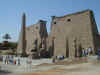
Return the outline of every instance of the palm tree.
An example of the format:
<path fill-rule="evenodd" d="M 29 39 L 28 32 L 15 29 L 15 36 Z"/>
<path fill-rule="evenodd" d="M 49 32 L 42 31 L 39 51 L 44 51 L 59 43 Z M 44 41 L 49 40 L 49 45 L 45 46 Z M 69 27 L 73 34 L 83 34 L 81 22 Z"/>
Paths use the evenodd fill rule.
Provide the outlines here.
<path fill-rule="evenodd" d="M 5 38 L 4 43 L 6 44 L 7 43 L 8 45 L 8 40 L 12 38 L 10 36 L 7 32 L 3 37 L 4 40 Z"/>
<path fill-rule="evenodd" d="M 10 35 L 7 33 L 3 36 L 3 40 L 4 38 L 7 42 L 9 38 L 10 39 L 11 39 Z"/>
<path fill-rule="evenodd" d="M 6 47 L 8 47 L 8 40 L 12 38 L 10 36 L 7 32 L 3 37 L 3 39 L 6 39 L 3 41 L 3 45 Z"/>

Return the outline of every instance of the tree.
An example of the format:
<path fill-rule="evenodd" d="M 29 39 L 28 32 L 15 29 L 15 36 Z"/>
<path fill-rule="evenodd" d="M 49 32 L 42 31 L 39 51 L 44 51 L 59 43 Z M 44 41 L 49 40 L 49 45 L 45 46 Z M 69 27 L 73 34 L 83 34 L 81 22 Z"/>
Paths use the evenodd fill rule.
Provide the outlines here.
<path fill-rule="evenodd" d="M 4 38 L 7 42 L 9 38 L 10 39 L 11 39 L 10 35 L 7 33 L 3 36 L 3 40 Z"/>
<path fill-rule="evenodd" d="M 8 40 L 12 38 L 10 36 L 7 32 L 3 37 L 3 39 L 5 39 L 3 42 L 3 46 L 6 47 L 8 47 Z"/>
<path fill-rule="evenodd" d="M 8 47 L 12 49 L 16 49 L 17 47 L 17 42 L 8 42 Z"/>

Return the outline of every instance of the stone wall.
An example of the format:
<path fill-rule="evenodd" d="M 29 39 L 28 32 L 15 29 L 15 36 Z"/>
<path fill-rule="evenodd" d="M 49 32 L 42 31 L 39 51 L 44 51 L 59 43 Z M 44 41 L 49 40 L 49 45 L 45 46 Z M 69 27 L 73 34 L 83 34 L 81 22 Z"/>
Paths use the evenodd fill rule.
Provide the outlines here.
<path fill-rule="evenodd" d="M 43 47 L 46 48 L 46 38 L 47 38 L 48 34 L 47 34 L 47 30 L 46 30 L 46 22 L 42 20 L 39 21 L 38 22 L 37 24 L 33 24 L 33 25 L 31 25 L 28 27 L 25 28 L 25 32 L 26 32 L 25 37 L 26 38 L 26 50 L 25 50 L 27 54 L 31 54 L 33 49 L 34 50 L 35 48 L 37 48 L 37 51 L 36 52 L 39 53 L 42 47 L 43 48 Z M 21 54 L 23 51 L 22 51 L 22 38 L 21 37 L 22 37 L 22 32 L 20 32 L 19 41 L 18 41 L 17 53 L 20 53 Z M 43 46 L 40 48 L 40 45 Z M 37 46 L 36 46 L 36 43 L 37 43 Z M 43 43 L 43 42 L 45 42 Z M 47 50 L 45 49 L 45 50 Z M 42 36 L 41 36 L 42 35 Z M 45 44 L 44 43 L 45 43 Z"/>
<path fill-rule="evenodd" d="M 94 35 L 98 34 L 98 31 L 95 23 L 94 25 L 91 20 L 91 19 L 95 17 L 92 16 L 91 18 L 92 13 L 91 12 L 93 11 L 89 10 L 86 10 L 84 11 L 72 14 L 66 15 L 61 17 L 57 17 L 53 16 L 51 26 L 51 32 L 50 34 L 53 39 L 54 37 L 54 54 L 55 56 L 60 55 L 68 56 L 66 55 L 67 53 L 66 54 L 67 50 L 66 45 L 66 40 L 68 40 L 69 55 L 71 56 L 75 56 L 75 49 L 76 51 L 75 47 L 75 45 L 78 50 L 80 44 L 82 47 L 83 48 L 87 48 L 92 47 L 90 48 L 94 49 L 97 47 L 94 44 L 97 42 L 95 38 L 96 36 Z M 94 20 L 93 21 L 94 23 Z"/>

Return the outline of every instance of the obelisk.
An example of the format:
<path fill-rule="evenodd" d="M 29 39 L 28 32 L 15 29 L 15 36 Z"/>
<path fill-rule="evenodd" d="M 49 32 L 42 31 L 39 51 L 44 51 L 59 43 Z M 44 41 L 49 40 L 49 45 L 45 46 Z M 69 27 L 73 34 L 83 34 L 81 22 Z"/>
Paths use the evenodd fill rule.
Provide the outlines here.
<path fill-rule="evenodd" d="M 22 46 L 22 55 L 23 57 L 26 56 L 26 18 L 25 13 L 23 13 L 22 18 L 22 35 L 21 40 L 22 44 L 21 42 Z"/>

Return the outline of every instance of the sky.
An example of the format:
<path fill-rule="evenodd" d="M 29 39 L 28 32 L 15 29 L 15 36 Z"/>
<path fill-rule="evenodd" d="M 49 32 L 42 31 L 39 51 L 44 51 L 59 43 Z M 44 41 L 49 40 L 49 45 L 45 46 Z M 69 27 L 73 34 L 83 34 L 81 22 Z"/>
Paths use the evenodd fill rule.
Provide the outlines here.
<path fill-rule="evenodd" d="M 36 24 L 38 21 L 38 20 L 42 19 L 46 21 L 47 21 L 47 29 L 49 33 L 50 31 L 50 26 L 51 20 L 51 16 L 62 16 L 73 13 L 84 10 L 89 9 L 93 10 L 95 17 L 99 32 L 100 32 L 100 0 L 0 0 L 0 42 L 1 42 L 5 39 L 1 38 L 7 33 L 10 34 L 10 35 L 12 39 L 9 41 L 11 41 L 15 42 L 18 41 L 19 35 L 21 29 L 21 25 L 22 15 L 24 12 L 26 15 L 26 26 L 28 26 L 32 24 Z"/>

